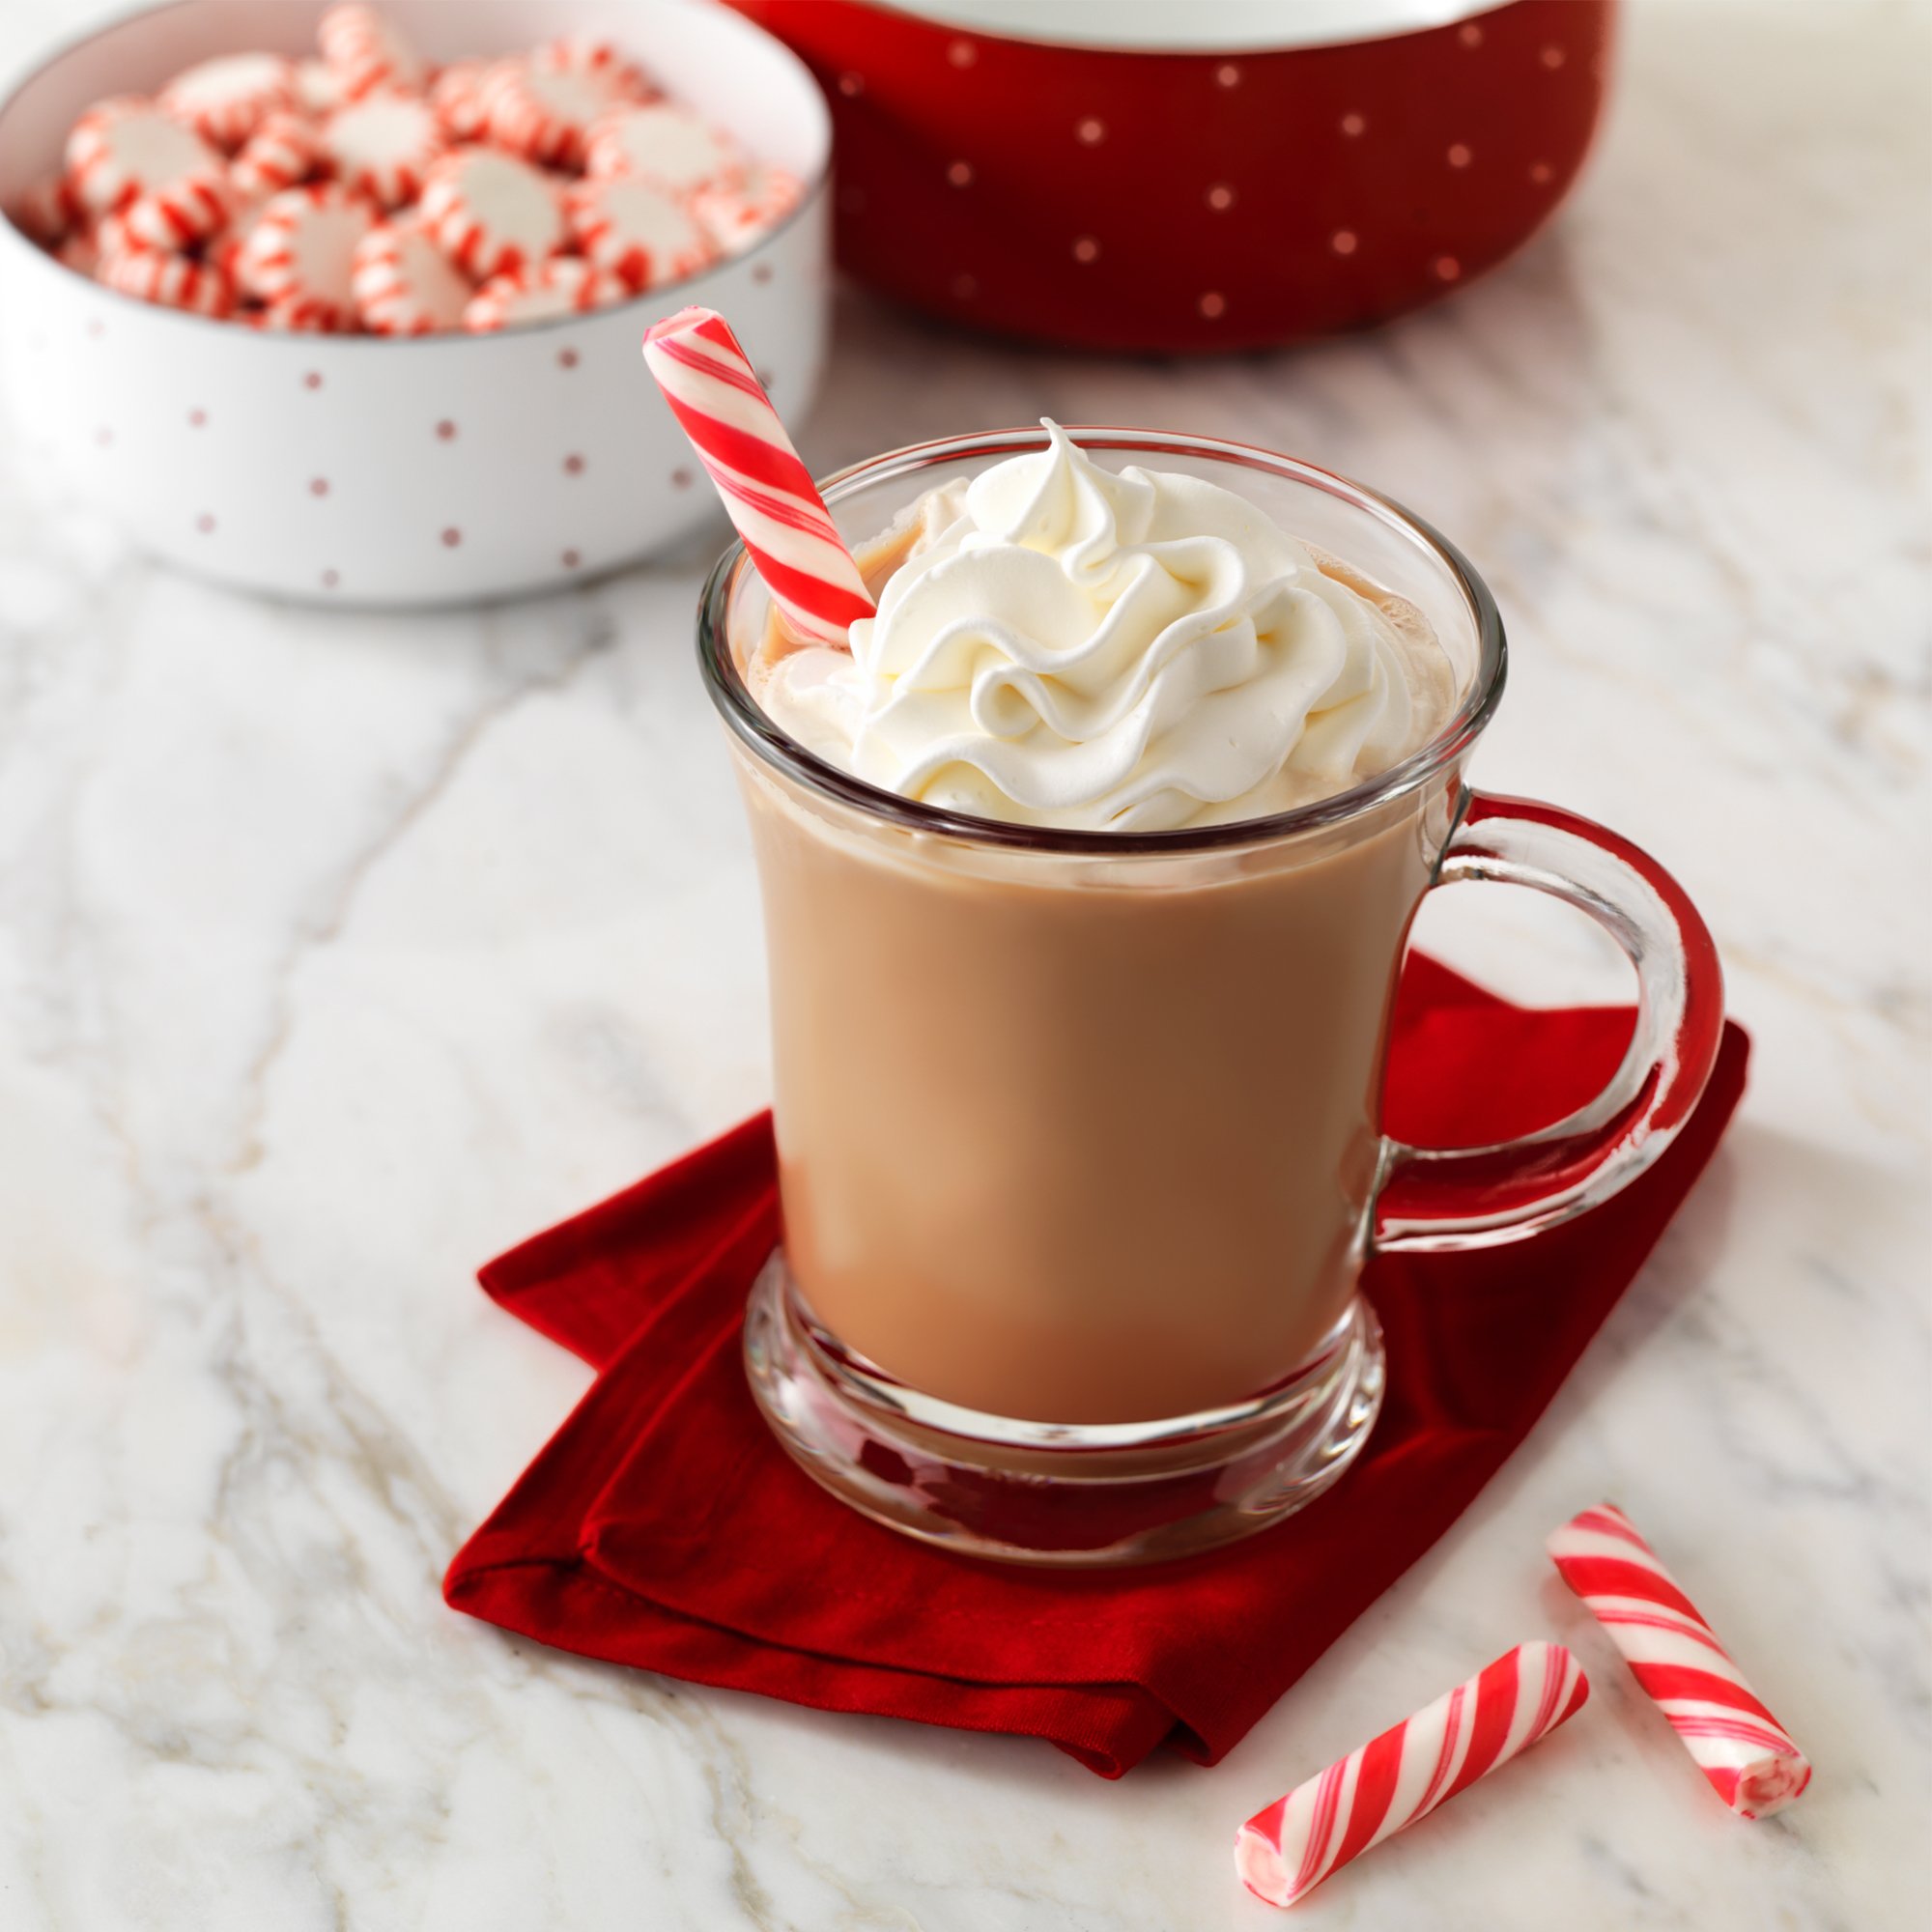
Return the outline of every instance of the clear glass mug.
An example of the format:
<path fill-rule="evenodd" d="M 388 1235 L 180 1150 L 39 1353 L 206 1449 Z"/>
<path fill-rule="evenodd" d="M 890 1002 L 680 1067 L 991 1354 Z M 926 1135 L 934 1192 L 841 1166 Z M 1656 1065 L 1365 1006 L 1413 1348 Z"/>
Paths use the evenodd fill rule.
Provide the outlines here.
<path fill-rule="evenodd" d="M 1347 480 L 1267 451 L 1184 435 L 1094 427 L 1070 434 L 1098 462 L 1193 472 L 1245 495 L 1283 526 L 1417 608 L 1452 659 L 1460 701 L 1435 740 L 1396 767 L 1337 795 L 1267 819 L 1190 831 L 1124 836 L 1009 825 L 943 811 L 874 788 L 814 757 L 761 713 L 741 671 L 769 623 L 769 598 L 739 545 L 720 560 L 701 600 L 698 653 L 709 692 L 730 731 L 763 893 L 773 1003 L 774 1101 L 785 1236 L 752 1291 L 744 1339 L 750 1385 L 781 1443 L 822 1486 L 884 1523 L 948 1546 L 1008 1560 L 1103 1565 L 1187 1553 L 1255 1530 L 1300 1507 L 1342 1476 L 1374 1427 L 1384 1380 L 1379 1328 L 1357 1285 L 1368 1253 L 1466 1248 L 1520 1238 L 1584 1211 L 1626 1185 L 1670 1143 L 1704 1087 L 1722 1029 L 1722 980 L 1711 937 L 1678 885 L 1614 834 L 1553 808 L 1471 792 L 1463 769 L 1504 688 L 1504 634 L 1492 597 L 1460 552 L 1395 503 Z M 1631 1047 L 1604 1093 L 1571 1117 L 1515 1142 L 1464 1151 L 1409 1148 L 1379 1130 L 1389 1013 L 1410 922 L 1427 890 L 1470 878 L 1525 884 L 1580 907 L 1609 928 L 1635 965 L 1640 1000 Z M 920 494 L 1045 441 L 1034 428 L 953 439 L 882 455 L 830 479 L 825 497 L 848 543 L 866 545 Z"/>

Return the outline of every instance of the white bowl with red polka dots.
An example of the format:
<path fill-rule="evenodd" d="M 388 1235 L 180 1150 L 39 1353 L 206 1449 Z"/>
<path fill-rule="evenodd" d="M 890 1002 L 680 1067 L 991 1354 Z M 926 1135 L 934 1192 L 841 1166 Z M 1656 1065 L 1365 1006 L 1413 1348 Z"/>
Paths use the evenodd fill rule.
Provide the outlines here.
<path fill-rule="evenodd" d="M 512 595 L 611 569 L 671 542 L 716 514 L 700 470 L 640 361 L 639 339 L 650 319 L 692 302 L 725 312 L 789 419 L 806 414 L 819 380 L 828 320 L 828 115 L 812 77 L 788 50 L 737 14 L 692 0 L 385 0 L 385 8 L 433 61 L 516 50 L 566 32 L 606 36 L 636 54 L 667 89 L 809 185 L 802 207 L 753 248 L 704 272 L 619 306 L 497 334 L 392 338 L 273 334 L 130 300 L 62 266 L 0 219 L 0 374 L 20 445 L 77 493 L 115 515 L 151 554 L 235 586 L 300 598 L 368 605 L 439 605 Z M 52 57 L 0 104 L 0 206 L 54 165 L 69 126 L 97 99 L 150 90 L 193 61 L 244 48 L 306 51 L 326 0 L 183 0 L 134 15 Z"/>

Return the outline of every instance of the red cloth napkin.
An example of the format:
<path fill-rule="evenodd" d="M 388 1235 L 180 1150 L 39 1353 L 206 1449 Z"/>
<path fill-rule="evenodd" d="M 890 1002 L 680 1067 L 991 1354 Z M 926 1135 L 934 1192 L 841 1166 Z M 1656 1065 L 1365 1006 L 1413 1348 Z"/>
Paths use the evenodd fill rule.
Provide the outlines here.
<path fill-rule="evenodd" d="M 739 1360 L 742 1306 L 779 1230 L 771 1123 L 763 1116 L 486 1266 L 482 1285 L 505 1308 L 600 1369 L 596 1384 L 449 1568 L 444 1594 L 453 1606 L 566 1650 L 810 1706 L 1046 1738 L 1104 1776 L 1118 1776 L 1164 1742 L 1204 1764 L 1217 1761 L 1366 1606 L 1443 1533 L 1528 1432 L 1706 1164 L 1744 1089 L 1747 1037 L 1730 1025 L 1707 1094 L 1676 1144 L 1614 1202 L 1533 1240 L 1467 1254 L 1374 1260 L 1367 1283 L 1386 1332 L 1390 1378 L 1383 1415 L 1359 1463 L 1333 1492 L 1287 1522 L 1235 1547 L 1177 1563 L 1112 1573 L 1051 1573 L 985 1564 L 931 1548 L 874 1525 L 822 1492 L 778 1449 L 751 1401 Z M 1631 1034 L 1628 1009 L 1526 1011 L 1494 998 L 1427 958 L 1410 958 L 1395 1023 L 1387 1110 L 1391 1130 L 1419 1143 L 1472 1146 L 1557 1119 L 1604 1084 Z"/>

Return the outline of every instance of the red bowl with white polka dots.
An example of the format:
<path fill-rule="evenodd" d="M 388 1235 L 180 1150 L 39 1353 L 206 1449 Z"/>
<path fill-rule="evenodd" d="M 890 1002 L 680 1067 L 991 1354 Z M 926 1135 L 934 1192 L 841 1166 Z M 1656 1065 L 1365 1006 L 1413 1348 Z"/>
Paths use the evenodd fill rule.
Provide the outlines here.
<path fill-rule="evenodd" d="M 716 502 L 639 355 L 647 322 L 692 301 L 727 312 L 785 414 L 804 416 L 818 383 L 828 321 L 830 127 L 821 92 L 794 55 L 739 14 L 695 0 L 386 0 L 383 7 L 435 62 L 524 49 L 563 32 L 606 37 L 637 54 L 668 91 L 809 185 L 802 207 L 746 252 L 630 302 L 503 332 L 399 338 L 282 334 L 197 317 L 124 297 L 63 266 L 0 218 L 0 373 L 19 444 L 70 490 L 115 515 L 149 552 L 218 581 L 272 593 L 352 605 L 421 605 L 476 601 L 571 581 L 640 556 L 717 518 Z M 70 126 L 91 102 L 120 92 L 149 92 L 189 63 L 241 49 L 307 50 L 326 0 L 183 0 L 128 17 L 52 57 L 0 104 L 0 207 L 53 166 Z"/>
<path fill-rule="evenodd" d="M 881 291 L 938 316 L 1017 337 L 1102 350 L 1191 352 L 1267 346 L 1375 323 L 1451 293 L 1520 247 L 1554 212 L 1583 162 L 1605 97 L 1615 0 L 1138 0 L 1131 7 L 1065 0 L 730 0 L 797 49 L 832 99 L 840 165 L 835 240 L 839 265 Z"/>

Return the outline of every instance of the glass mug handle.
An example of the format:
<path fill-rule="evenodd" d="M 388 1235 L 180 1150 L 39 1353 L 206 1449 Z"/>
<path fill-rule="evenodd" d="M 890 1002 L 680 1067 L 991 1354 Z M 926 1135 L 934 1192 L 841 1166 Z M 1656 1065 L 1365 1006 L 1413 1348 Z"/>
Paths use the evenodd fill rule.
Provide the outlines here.
<path fill-rule="evenodd" d="M 1723 1023 L 1722 975 L 1712 935 L 1678 883 L 1639 848 L 1589 820 L 1541 803 L 1472 793 L 1439 866 L 1436 885 L 1485 879 L 1528 886 L 1586 911 L 1614 936 L 1637 971 L 1638 1002 L 1634 1034 L 1618 1068 L 1596 1098 L 1563 1120 L 1519 1139 L 1467 1150 L 1432 1150 L 1384 1138 L 1373 1246 L 1383 1254 L 1467 1249 L 1518 1239 L 1571 1219 L 1619 1191 L 1650 1165 L 1677 1135 L 1701 1094 L 1717 1058 Z"/>

